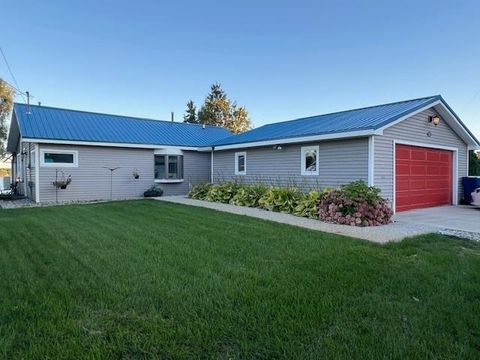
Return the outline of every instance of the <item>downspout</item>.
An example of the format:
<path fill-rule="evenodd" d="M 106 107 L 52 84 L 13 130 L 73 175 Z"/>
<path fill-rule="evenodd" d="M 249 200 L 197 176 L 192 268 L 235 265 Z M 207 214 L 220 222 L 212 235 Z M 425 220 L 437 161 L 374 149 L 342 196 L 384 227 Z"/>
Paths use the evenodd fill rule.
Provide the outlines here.
<path fill-rule="evenodd" d="M 216 147 L 212 146 L 211 155 L 211 177 L 210 181 L 212 185 L 214 182 L 214 152 L 215 148 Z"/>

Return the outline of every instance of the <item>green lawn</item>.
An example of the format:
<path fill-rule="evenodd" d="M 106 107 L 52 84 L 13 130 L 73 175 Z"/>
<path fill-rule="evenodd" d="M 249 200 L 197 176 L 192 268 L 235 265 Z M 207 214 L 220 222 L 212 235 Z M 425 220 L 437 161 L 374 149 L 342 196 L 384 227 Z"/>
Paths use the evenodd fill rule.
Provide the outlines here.
<path fill-rule="evenodd" d="M 429 235 L 386 246 L 210 210 L 145 200 L 88 205 L 51 207 L 0 211 L 0 358 L 186 358 L 285 358 L 289 359 L 328 358 L 480 358 L 480 244 L 437 235 Z"/>

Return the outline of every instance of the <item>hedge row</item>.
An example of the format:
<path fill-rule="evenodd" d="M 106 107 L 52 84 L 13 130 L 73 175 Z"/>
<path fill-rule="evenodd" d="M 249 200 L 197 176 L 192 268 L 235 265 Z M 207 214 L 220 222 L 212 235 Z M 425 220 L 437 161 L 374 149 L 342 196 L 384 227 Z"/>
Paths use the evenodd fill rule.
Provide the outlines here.
<path fill-rule="evenodd" d="M 377 188 L 368 186 L 362 181 L 355 181 L 336 189 L 328 189 L 321 191 L 311 191 L 305 194 L 293 187 L 271 187 L 259 184 L 248 185 L 229 181 L 216 184 L 203 184 L 193 187 L 189 193 L 189 197 L 194 199 L 225 203 L 242 206 L 257 207 L 267 210 L 288 213 L 299 216 L 322 220 L 328 222 L 357 226 L 376 226 L 390 223 L 393 213 L 384 199 L 380 196 Z"/>

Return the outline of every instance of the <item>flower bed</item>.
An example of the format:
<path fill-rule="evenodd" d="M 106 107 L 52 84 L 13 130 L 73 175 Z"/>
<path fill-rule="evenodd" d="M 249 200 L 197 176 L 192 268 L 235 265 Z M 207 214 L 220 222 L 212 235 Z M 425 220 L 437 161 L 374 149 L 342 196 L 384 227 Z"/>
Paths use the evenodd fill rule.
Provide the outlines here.
<path fill-rule="evenodd" d="M 355 181 L 336 189 L 328 189 L 321 191 L 314 190 L 305 194 L 293 187 L 271 187 L 259 184 L 250 185 L 233 182 L 224 182 L 217 184 L 203 184 L 193 187 L 189 193 L 189 197 L 194 199 L 225 203 L 242 206 L 255 207 L 267 210 L 288 213 L 299 216 L 322 220 L 323 221 L 354 226 L 376 226 L 390 223 L 393 213 L 386 202 L 379 194 L 379 189 L 367 186 L 363 181 Z"/>

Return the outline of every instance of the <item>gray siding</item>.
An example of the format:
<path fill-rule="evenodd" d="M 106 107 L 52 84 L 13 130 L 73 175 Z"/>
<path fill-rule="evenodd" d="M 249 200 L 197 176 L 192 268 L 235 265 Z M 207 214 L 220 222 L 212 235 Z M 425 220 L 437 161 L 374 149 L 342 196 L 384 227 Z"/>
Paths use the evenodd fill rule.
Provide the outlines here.
<path fill-rule="evenodd" d="M 218 151 L 214 153 L 214 182 L 230 180 L 235 180 L 245 183 L 265 183 L 271 185 L 283 187 L 293 185 L 298 187 L 305 191 L 315 188 L 336 187 L 351 181 L 360 180 L 368 181 L 368 138 L 362 138 L 337 141 L 329 141 L 304 144 L 282 145 L 282 150 L 274 150 L 272 146 L 258 148 Z M 301 146 L 319 145 L 319 176 L 301 176 Z M 246 151 L 246 175 L 235 176 L 235 152 Z"/>
<path fill-rule="evenodd" d="M 433 145 L 445 146 L 458 148 L 458 163 L 459 179 L 457 179 L 459 186 L 459 199 L 462 199 L 462 194 L 461 177 L 467 176 L 467 146 L 449 126 L 443 121 L 436 127 L 428 122 L 428 117 L 437 113 L 432 108 L 415 115 L 385 130 L 383 136 L 375 136 L 374 145 L 375 170 L 374 177 L 375 185 L 381 189 L 382 196 L 392 201 L 394 196 L 393 191 L 393 183 L 394 149 L 393 140 L 401 140 L 415 142 Z M 426 136 L 429 131 L 431 133 L 431 137 Z"/>
<path fill-rule="evenodd" d="M 67 176 L 72 175 L 72 182 L 65 190 L 57 189 L 53 186 L 56 175 L 56 168 L 40 166 L 40 202 L 55 202 L 57 192 L 58 202 L 75 201 L 106 200 L 110 199 L 110 171 L 103 167 L 121 167 L 113 173 L 112 199 L 123 199 L 139 197 L 153 184 L 153 175 L 154 167 L 153 150 L 86 146 L 65 146 L 45 144 L 40 144 L 40 149 L 55 149 L 74 150 L 78 151 L 78 167 L 74 168 L 70 167 L 58 168 L 58 177 L 62 179 L 62 171 Z M 138 169 L 140 176 L 139 180 L 134 179 L 132 174 L 134 169 Z"/>
<path fill-rule="evenodd" d="M 35 150 L 35 144 L 31 143 L 25 143 L 23 147 L 27 150 L 26 161 L 26 178 L 27 190 L 26 194 L 31 200 L 35 201 L 35 177 L 37 169 L 37 165 L 35 161 L 33 150 Z"/>
<path fill-rule="evenodd" d="M 28 181 L 29 182 L 30 177 L 29 174 L 30 171 L 28 167 L 30 155 L 30 144 L 25 142 L 21 142 L 19 141 L 17 146 L 14 167 L 15 171 L 12 175 L 12 182 L 18 179 L 20 180 L 17 189 L 17 194 L 27 196 L 31 199 L 31 194 Z M 25 150 L 27 155 L 20 155 Z"/>
<path fill-rule="evenodd" d="M 210 165 L 211 161 L 211 153 L 203 153 L 192 151 L 183 151 L 184 159 L 184 181 L 181 183 L 159 184 L 164 188 L 164 195 L 182 195 L 187 194 L 190 188 L 194 185 L 210 181 L 211 171 Z"/>
<path fill-rule="evenodd" d="M 57 189 L 53 186 L 57 169 L 49 167 L 40 167 L 40 202 L 55 202 L 57 193 L 58 202 L 79 201 L 110 200 L 110 171 L 103 167 L 120 167 L 113 174 L 112 199 L 125 199 L 143 197 L 143 192 L 154 184 L 154 151 L 150 149 L 139 149 L 108 147 L 82 146 L 65 146 L 45 144 L 40 144 L 40 149 L 55 149 L 74 150 L 78 151 L 78 167 L 74 168 L 70 167 L 58 168 L 58 175 L 61 180 L 63 171 L 66 177 L 72 174 L 72 182 L 65 190 Z M 192 185 L 210 181 L 210 153 L 200 153 L 192 151 L 184 151 L 184 181 L 180 183 L 161 183 L 160 185 L 164 190 L 164 195 L 181 195 L 186 194 Z M 135 168 L 140 172 L 140 178 L 135 180 L 132 173 Z"/>

